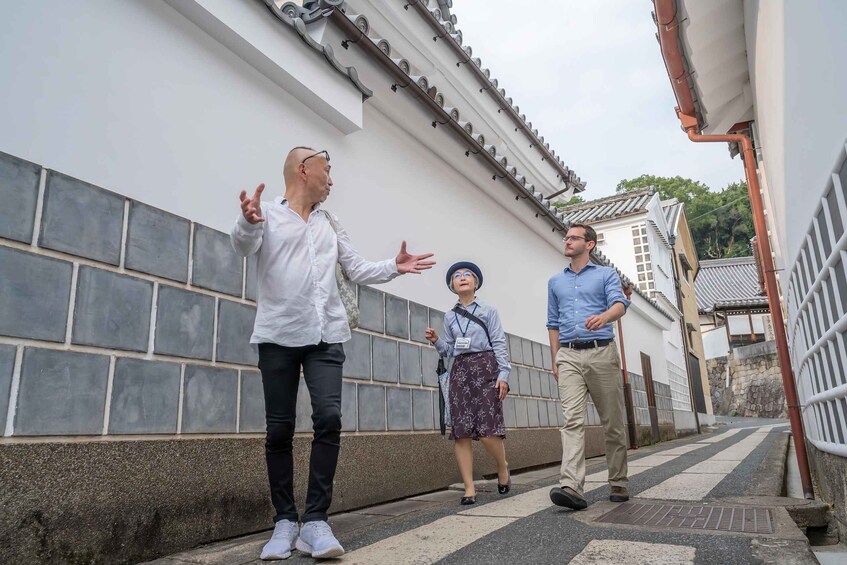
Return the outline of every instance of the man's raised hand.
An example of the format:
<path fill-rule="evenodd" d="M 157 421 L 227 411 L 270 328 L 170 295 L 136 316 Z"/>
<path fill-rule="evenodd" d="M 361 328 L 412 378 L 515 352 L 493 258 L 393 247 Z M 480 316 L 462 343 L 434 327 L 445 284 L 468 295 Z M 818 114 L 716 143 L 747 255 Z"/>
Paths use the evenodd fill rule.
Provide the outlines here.
<path fill-rule="evenodd" d="M 240 194 L 240 198 L 242 213 L 245 219 L 251 224 L 256 224 L 264 221 L 264 219 L 261 215 L 261 195 L 265 187 L 264 183 L 261 183 L 256 189 L 252 197 L 248 198 L 246 191 L 242 190 Z"/>
<path fill-rule="evenodd" d="M 419 274 L 424 270 L 430 269 L 437 263 L 434 261 L 426 261 L 434 255 L 431 253 L 420 255 L 411 255 L 406 250 L 406 242 L 402 241 L 399 254 L 396 257 L 396 263 L 398 271 L 402 274 L 412 273 Z"/>

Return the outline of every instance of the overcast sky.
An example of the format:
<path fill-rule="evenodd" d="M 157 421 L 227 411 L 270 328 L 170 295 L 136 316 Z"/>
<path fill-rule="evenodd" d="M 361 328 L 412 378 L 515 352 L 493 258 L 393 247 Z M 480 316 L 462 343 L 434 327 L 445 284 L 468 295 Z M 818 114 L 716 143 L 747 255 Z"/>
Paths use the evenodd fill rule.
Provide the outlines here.
<path fill-rule="evenodd" d="M 645 0 L 454 0 L 452 13 L 456 15 L 463 39 L 506 91 L 563 160 L 588 184 L 582 197 L 593 199 L 612 194 L 619 180 L 646 174 L 687 177 L 704 182 L 717 192 L 732 182 L 743 179 L 743 167 L 738 157 L 731 161 L 726 144 L 693 144 L 681 130 L 674 111 L 675 101 L 655 36 L 656 30 L 651 17 L 652 2 Z"/>

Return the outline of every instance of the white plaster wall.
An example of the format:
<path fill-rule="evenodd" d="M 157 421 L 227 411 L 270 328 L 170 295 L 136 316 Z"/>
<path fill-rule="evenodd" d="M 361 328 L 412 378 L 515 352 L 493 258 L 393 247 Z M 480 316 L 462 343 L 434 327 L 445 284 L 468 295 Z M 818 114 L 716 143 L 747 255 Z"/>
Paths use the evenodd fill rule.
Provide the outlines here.
<path fill-rule="evenodd" d="M 636 266 L 633 249 L 632 226 L 643 223 L 644 219 L 641 215 L 627 218 L 600 223 L 594 226 L 596 231 L 604 233 L 605 243 L 599 247 L 600 251 L 626 275 L 633 281 L 637 281 Z"/>
<path fill-rule="evenodd" d="M 706 360 L 728 355 L 730 349 L 725 327 L 719 327 L 709 331 L 704 331 L 702 335 L 703 339 L 704 353 Z"/>
<path fill-rule="evenodd" d="M 17 3 L 0 25 L 0 73 L 9 79 L 0 93 L 0 150 L 41 164 L 227 232 L 238 213 L 237 193 L 265 181 L 269 198 L 282 193 L 281 162 L 290 146 L 306 144 L 331 150 L 335 185 L 328 206 L 339 215 L 363 255 L 376 259 L 395 255 L 403 237 L 413 252 L 435 251 L 439 265 L 426 275 L 404 277 L 384 286 L 385 290 L 436 308 L 447 309 L 454 298 L 443 285 L 443 271 L 453 260 L 470 259 L 479 263 L 487 278 L 481 296 L 499 307 L 506 331 L 546 343 L 546 280 L 565 263 L 557 238 L 503 183 L 494 183 L 481 165 L 468 164 L 461 170 L 441 159 L 425 141 L 438 140 L 439 150 L 454 149 L 464 159 L 449 132 L 432 130 L 410 95 L 394 95 L 406 118 L 421 120 L 426 133 L 416 138 L 405 132 L 374 103 L 364 103 L 364 130 L 347 136 L 164 3 L 154 2 L 78 2 Z M 313 57 L 315 73 L 335 73 L 321 57 L 302 44 L 302 57 Z M 280 25 L 279 33 L 294 33 Z M 500 189 L 500 198 L 489 196 Z"/>
<path fill-rule="evenodd" d="M 631 307 L 622 320 L 627 371 L 643 375 L 640 355 L 642 352 L 650 356 L 651 360 L 652 375 L 655 382 L 670 384 L 667 372 L 664 331 L 667 331 L 671 321 L 659 315 L 651 317 L 641 315 L 638 310 L 651 309 L 655 311 L 643 297 L 633 293 Z"/>
<path fill-rule="evenodd" d="M 844 68 L 843 55 L 847 50 L 847 8 L 841 0 L 821 0 L 811 4 L 797 0 L 768 1 L 746 0 L 745 5 L 745 32 L 747 37 L 748 59 L 754 94 L 759 137 L 770 193 L 769 212 L 785 255 L 779 266 L 792 266 L 835 162 L 847 138 L 847 113 L 844 109 L 844 101 L 847 97 L 847 73 Z"/>

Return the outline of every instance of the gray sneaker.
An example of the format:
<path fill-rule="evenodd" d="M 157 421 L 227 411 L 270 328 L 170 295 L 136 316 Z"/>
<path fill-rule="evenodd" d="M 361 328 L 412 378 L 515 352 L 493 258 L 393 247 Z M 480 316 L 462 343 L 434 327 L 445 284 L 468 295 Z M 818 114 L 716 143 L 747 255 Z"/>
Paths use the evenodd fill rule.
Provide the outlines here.
<path fill-rule="evenodd" d="M 333 534 L 329 525 L 324 521 L 312 521 L 303 524 L 296 542 L 295 547 L 300 551 L 310 555 L 314 558 L 332 558 L 339 557 L 344 554 L 344 549 Z"/>
<path fill-rule="evenodd" d="M 260 557 L 263 560 L 275 560 L 286 559 L 291 556 L 291 551 L 298 536 L 299 530 L 297 523 L 287 520 L 280 520 L 276 524 L 271 538 L 263 548 Z"/>

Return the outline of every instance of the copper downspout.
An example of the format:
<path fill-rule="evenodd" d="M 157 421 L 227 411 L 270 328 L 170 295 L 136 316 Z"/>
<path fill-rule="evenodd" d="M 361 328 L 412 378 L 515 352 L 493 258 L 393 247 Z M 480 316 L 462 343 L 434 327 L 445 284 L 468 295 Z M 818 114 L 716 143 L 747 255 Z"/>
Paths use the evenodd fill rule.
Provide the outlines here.
<path fill-rule="evenodd" d="M 805 499 L 814 499 L 814 492 L 810 474 L 805 439 L 796 386 L 792 370 L 771 249 L 768 234 L 752 142 L 748 136 L 743 134 L 705 135 L 698 133 L 700 129 L 679 43 L 675 0 L 654 0 L 654 5 L 662 53 L 679 106 L 676 110 L 683 127 L 692 142 L 723 142 L 738 143 L 741 147 L 759 254 L 761 258 L 770 313 L 773 318 L 777 350 L 786 398 L 791 428 Z"/>
<path fill-rule="evenodd" d="M 638 442 L 637 431 L 634 416 L 634 412 L 632 390 L 628 377 L 622 323 L 620 317 L 617 322 L 621 360 L 623 386 L 625 405 L 631 449 L 638 449 Z M 628 300 L 631 300 L 631 288 L 624 285 L 623 290 Z"/>

